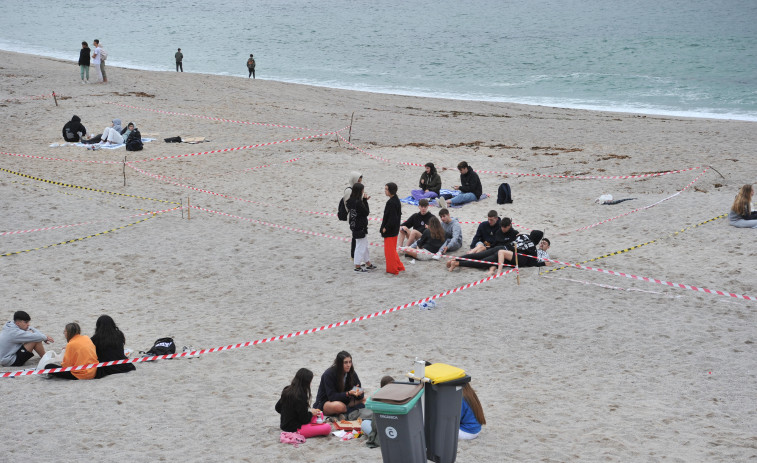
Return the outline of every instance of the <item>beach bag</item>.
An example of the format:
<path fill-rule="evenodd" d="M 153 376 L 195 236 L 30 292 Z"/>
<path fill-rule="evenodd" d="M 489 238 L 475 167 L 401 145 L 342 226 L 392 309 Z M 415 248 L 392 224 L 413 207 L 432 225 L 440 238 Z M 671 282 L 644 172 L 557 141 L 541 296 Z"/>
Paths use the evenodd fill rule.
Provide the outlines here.
<path fill-rule="evenodd" d="M 511 189 L 508 183 L 502 183 L 498 189 L 497 204 L 508 204 L 513 202 L 511 195 Z"/>
<path fill-rule="evenodd" d="M 141 134 L 138 129 L 135 128 L 129 135 L 128 139 L 126 142 L 126 151 L 138 151 L 143 149 L 143 143 L 141 140 Z"/>
<path fill-rule="evenodd" d="M 340 221 L 347 221 L 348 219 L 349 212 L 346 207 L 344 199 L 343 198 L 339 200 L 339 202 L 337 216 Z"/>
<path fill-rule="evenodd" d="M 182 141 L 181 137 L 178 136 L 174 137 L 165 138 L 164 141 L 164 142 L 169 143 L 182 143 Z"/>
<path fill-rule="evenodd" d="M 296 432 L 290 432 L 282 431 L 280 435 L 280 443 L 292 444 L 297 449 L 298 445 L 306 442 L 306 438 L 302 435 Z"/>
<path fill-rule="evenodd" d="M 174 338 L 167 337 L 163 338 L 159 338 L 148 351 L 144 352 L 144 353 L 152 356 L 156 356 L 174 354 L 176 351 L 176 346 L 173 339 Z"/>
<path fill-rule="evenodd" d="M 100 50 L 101 60 L 103 61 L 107 60 L 108 55 L 107 51 L 103 48 L 101 46 Z"/>

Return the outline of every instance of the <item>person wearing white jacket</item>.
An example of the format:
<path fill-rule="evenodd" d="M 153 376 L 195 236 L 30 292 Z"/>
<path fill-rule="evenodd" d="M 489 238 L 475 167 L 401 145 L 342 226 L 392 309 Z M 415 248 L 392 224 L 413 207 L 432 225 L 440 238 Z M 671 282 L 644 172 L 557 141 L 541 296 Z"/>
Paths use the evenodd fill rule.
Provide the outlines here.
<path fill-rule="evenodd" d="M 33 356 L 35 351 L 42 358 L 45 354 L 45 349 L 43 343 L 51 343 L 55 341 L 52 338 L 42 333 L 38 330 L 30 326 L 30 316 L 24 311 L 18 311 L 14 313 L 14 319 L 6 323 L 0 333 L 0 365 L 5 366 L 22 366 Z"/>

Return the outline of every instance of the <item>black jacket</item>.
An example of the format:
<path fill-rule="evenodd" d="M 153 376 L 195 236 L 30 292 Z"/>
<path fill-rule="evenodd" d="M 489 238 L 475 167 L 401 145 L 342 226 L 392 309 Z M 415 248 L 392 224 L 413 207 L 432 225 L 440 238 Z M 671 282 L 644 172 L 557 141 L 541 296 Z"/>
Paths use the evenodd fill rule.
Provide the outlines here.
<path fill-rule="evenodd" d="M 428 222 L 433 215 L 431 212 L 428 212 L 424 215 L 419 212 L 412 214 L 404 223 L 403 221 L 401 225 L 410 228 L 417 230 L 420 232 L 422 232 L 427 229 Z"/>
<path fill-rule="evenodd" d="M 90 48 L 87 47 L 80 50 L 80 54 L 78 62 L 78 65 L 89 66 L 90 66 L 90 62 L 91 52 Z"/>
<path fill-rule="evenodd" d="M 79 132 L 83 135 L 87 133 L 85 127 L 80 123 L 81 119 L 77 116 L 73 116 L 72 120 L 68 122 L 63 126 L 62 133 L 64 139 L 68 142 L 76 142 L 80 141 Z"/>
<path fill-rule="evenodd" d="M 494 241 L 493 246 L 507 246 L 511 244 L 518 236 L 519 232 L 512 227 L 510 229 L 507 233 L 503 233 L 501 227 L 498 227 L 494 237 Z"/>
<path fill-rule="evenodd" d="M 324 372 L 321 378 L 315 403 L 313 407 L 322 410 L 325 403 L 329 401 L 339 401 L 348 404 L 353 396 L 349 396 L 345 393 L 356 386 L 361 384 L 358 376 L 354 369 L 348 374 L 347 379 L 344 385 L 343 390 L 339 390 L 337 386 L 337 377 L 336 368 L 332 366 Z"/>
<path fill-rule="evenodd" d="M 385 238 L 390 237 L 398 236 L 401 219 L 401 204 L 399 198 L 394 194 L 387 202 L 384 211 L 384 213 L 381 225 L 381 236 Z"/>
<path fill-rule="evenodd" d="M 303 425 L 310 423 L 312 415 L 309 409 L 309 405 L 305 397 L 297 397 L 295 400 L 288 396 L 286 398 L 283 389 L 281 397 L 275 406 L 275 410 L 281 415 L 280 420 L 280 429 L 289 432 L 295 432 Z"/>
<path fill-rule="evenodd" d="M 364 238 L 367 236 L 368 224 L 368 216 L 370 212 L 367 199 L 363 199 L 359 201 L 352 199 L 348 200 L 346 205 L 348 210 L 348 219 L 353 238 L 358 239 Z"/>
<path fill-rule="evenodd" d="M 488 220 L 483 222 L 479 225 L 470 245 L 471 248 L 475 247 L 476 243 L 480 241 L 485 243 L 488 242 L 491 247 L 495 242 L 496 233 L 501 230 L 500 223 L 500 218 L 498 218 L 494 226 L 489 225 Z"/>
<path fill-rule="evenodd" d="M 464 193 L 473 193 L 476 197 L 477 201 L 481 197 L 482 193 L 482 186 L 478 175 L 473 171 L 472 167 L 469 166 L 466 174 L 460 174 L 461 185 L 459 190 Z"/>

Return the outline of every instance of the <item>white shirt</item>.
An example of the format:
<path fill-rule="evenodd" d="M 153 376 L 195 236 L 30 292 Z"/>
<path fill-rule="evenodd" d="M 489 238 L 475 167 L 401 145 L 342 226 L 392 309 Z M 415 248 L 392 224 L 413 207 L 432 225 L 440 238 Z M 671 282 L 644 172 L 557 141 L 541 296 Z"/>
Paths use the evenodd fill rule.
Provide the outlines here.
<path fill-rule="evenodd" d="M 93 55 L 94 57 L 91 62 L 93 65 L 99 65 L 101 61 L 101 49 L 100 47 L 96 47 L 93 51 Z"/>

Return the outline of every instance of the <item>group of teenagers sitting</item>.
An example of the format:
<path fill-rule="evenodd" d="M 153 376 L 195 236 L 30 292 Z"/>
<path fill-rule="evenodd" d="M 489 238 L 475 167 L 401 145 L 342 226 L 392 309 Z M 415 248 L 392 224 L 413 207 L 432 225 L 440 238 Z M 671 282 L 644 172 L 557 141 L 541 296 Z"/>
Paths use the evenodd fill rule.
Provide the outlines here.
<path fill-rule="evenodd" d="M 388 198 L 380 227 L 381 235 L 384 239 L 384 252 L 386 260 L 386 271 L 396 275 L 405 268 L 399 257 L 398 250 L 413 258 L 420 260 L 440 259 L 442 255 L 461 249 L 463 242 L 462 232 L 458 219 L 451 216 L 446 206 L 440 209 L 438 218 L 429 211 L 429 198 L 419 198 L 419 212 L 413 214 L 405 221 L 401 222 L 401 204 L 397 196 L 397 184 L 390 182 L 385 185 L 385 194 Z M 547 251 L 551 244 L 542 231 L 534 230 L 527 234 L 521 234 L 513 228 L 511 218 L 500 218 L 495 210 L 490 210 L 486 221 L 480 224 L 471 242 L 469 253 L 459 257 L 451 257 L 446 264 L 450 272 L 461 266 L 487 269 L 491 275 L 502 271 L 504 265 L 522 267 L 551 265 Z M 351 184 L 345 190 L 343 199 L 352 236 L 351 254 L 355 272 L 365 272 L 378 268 L 370 262 L 367 236 L 370 208 L 368 202 L 370 198 L 364 191 L 362 174 L 353 171 L 350 178 Z M 425 183 L 430 168 L 426 166 L 427 171 L 421 179 L 421 184 Z M 467 172 L 475 174 L 466 166 Z M 436 193 L 429 191 L 422 194 Z"/>
<path fill-rule="evenodd" d="M 62 134 L 65 141 L 74 143 L 78 142 L 91 145 L 103 145 L 108 144 L 115 145 L 126 144 L 128 150 L 130 145 L 135 148 L 138 144 L 141 150 L 142 144 L 142 139 L 141 134 L 133 122 L 129 122 L 126 127 L 122 127 L 120 119 L 113 119 L 110 126 L 104 128 L 102 133 L 93 136 L 87 132 L 86 127 L 82 124 L 80 116 L 74 115 L 63 127 Z"/>
<path fill-rule="evenodd" d="M 356 372 L 351 354 L 341 350 L 332 364 L 322 375 L 315 400 L 312 406 L 311 383 L 314 375 L 312 371 L 306 368 L 299 369 L 289 385 L 282 390 L 280 398 L 274 408 L 280 415 L 280 430 L 288 432 L 296 432 L 307 438 L 327 435 L 333 430 L 327 421 L 355 420 L 362 417 L 361 429 L 368 436 L 370 441 L 376 430 L 372 422 L 372 411 L 365 409 L 366 396 Z M 460 439 L 475 439 L 481 431 L 481 425 L 486 424 L 483 408 L 473 388 L 467 382 L 463 388 L 463 396 L 459 434 Z M 395 381 L 391 376 L 385 376 L 381 380 L 380 387 Z"/>
<path fill-rule="evenodd" d="M 81 334 L 81 328 L 78 323 L 69 323 L 65 326 L 64 335 L 67 341 L 61 365 L 53 363 L 42 365 L 36 369 L 52 369 L 94 364 L 127 359 L 124 351 L 125 336 L 110 316 L 102 315 L 97 319 L 94 333 L 91 338 Z M 36 354 L 44 359 L 46 353 L 44 345 L 55 341 L 30 325 L 31 318 L 26 311 L 16 311 L 12 321 L 8 321 L 0 332 L 0 366 L 22 366 Z M 85 380 L 99 378 L 112 374 L 125 373 L 137 369 L 133 363 L 125 363 L 116 365 L 50 373 L 50 377 L 74 380 Z"/>

